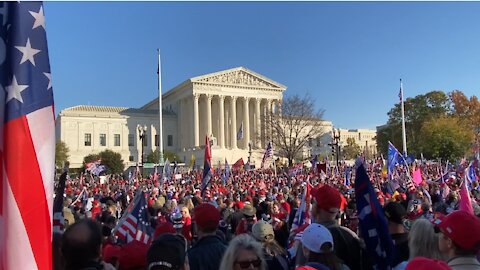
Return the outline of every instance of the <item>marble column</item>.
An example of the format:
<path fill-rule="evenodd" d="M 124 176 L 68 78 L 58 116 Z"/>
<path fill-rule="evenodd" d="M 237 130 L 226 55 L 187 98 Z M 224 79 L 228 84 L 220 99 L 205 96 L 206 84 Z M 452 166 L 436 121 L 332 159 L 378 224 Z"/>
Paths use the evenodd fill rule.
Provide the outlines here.
<path fill-rule="evenodd" d="M 255 109 L 255 119 L 256 123 L 255 127 L 256 145 L 257 148 L 262 148 L 261 143 L 261 133 L 262 135 L 261 126 L 260 107 L 261 100 L 260 98 L 256 98 Z"/>
<path fill-rule="evenodd" d="M 237 147 L 237 138 L 236 134 L 237 130 L 236 123 L 236 101 L 237 97 L 232 96 L 231 99 L 230 110 L 231 108 L 231 118 L 232 120 L 230 128 L 231 130 L 231 147 L 232 149 L 236 149 Z"/>
<path fill-rule="evenodd" d="M 244 100 L 244 142 L 244 149 L 248 149 L 248 144 L 250 140 L 250 132 L 249 113 L 249 99 L 251 98 L 245 97 Z"/>
<path fill-rule="evenodd" d="M 193 111 L 194 117 L 194 146 L 197 147 L 199 146 L 199 110 L 198 106 L 199 96 L 198 94 L 194 94 L 193 98 L 194 112 Z"/>
<path fill-rule="evenodd" d="M 219 140 L 220 146 L 221 148 L 225 148 L 225 135 L 224 116 L 224 103 L 225 97 L 223 96 L 219 96 L 218 105 L 219 103 Z"/>
<path fill-rule="evenodd" d="M 267 121 L 266 134 L 266 138 L 267 142 L 273 141 L 272 140 L 272 123 L 273 117 L 272 112 L 273 114 L 272 105 L 272 100 L 267 100 L 267 110 L 266 108 L 267 116 Z"/>
<path fill-rule="evenodd" d="M 212 134 L 212 116 L 211 111 L 212 95 L 206 95 L 207 109 L 207 135 L 210 137 Z"/>

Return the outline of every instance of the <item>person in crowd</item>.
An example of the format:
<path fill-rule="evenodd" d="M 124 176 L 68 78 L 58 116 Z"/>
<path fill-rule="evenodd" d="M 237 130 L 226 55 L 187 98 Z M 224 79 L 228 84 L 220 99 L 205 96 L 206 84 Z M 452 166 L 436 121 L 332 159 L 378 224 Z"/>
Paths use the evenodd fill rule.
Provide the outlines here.
<path fill-rule="evenodd" d="M 301 237 L 301 241 L 303 249 L 302 251 L 307 261 L 305 265 L 321 270 L 327 269 L 334 270 L 349 270 L 350 268 L 341 262 L 335 254 L 334 249 L 334 241 L 332 235 L 328 229 L 322 225 L 317 223 L 313 223 L 306 227 Z"/>
<path fill-rule="evenodd" d="M 220 261 L 227 247 L 223 243 L 221 238 L 216 233 L 220 219 L 220 212 L 212 205 L 208 203 L 203 203 L 194 208 L 194 221 L 196 225 L 198 240 L 188 251 L 188 256 L 190 264 L 190 269 L 195 270 L 215 270 L 219 269 Z"/>
<path fill-rule="evenodd" d="M 388 229 L 394 244 L 394 250 L 395 252 L 393 260 L 393 267 L 404 261 L 407 261 L 409 257 L 408 234 L 403 223 L 407 213 L 405 208 L 400 203 L 396 202 L 390 202 L 385 205 L 384 210 L 388 223 Z"/>
<path fill-rule="evenodd" d="M 262 245 L 256 241 L 253 237 L 247 234 L 241 234 L 232 239 L 221 261 L 219 269 L 224 270 L 267 270 L 267 265 L 264 259 L 263 255 Z"/>
<path fill-rule="evenodd" d="M 465 211 L 458 210 L 451 213 L 444 218 L 435 221 L 436 226 L 440 234 L 438 238 L 439 249 L 443 254 L 447 256 L 449 266 L 454 270 L 461 270 L 480 269 L 480 264 L 476 256 L 480 249 L 480 220 L 475 216 Z"/>
<path fill-rule="evenodd" d="M 408 270 L 450 270 L 453 269 L 449 267 L 444 261 L 438 260 L 422 257 L 417 257 L 415 258 L 409 262 L 405 269 Z"/>
<path fill-rule="evenodd" d="M 238 225 L 244 217 L 242 210 L 245 205 L 243 201 L 240 201 L 240 197 L 237 197 L 237 201 L 234 204 L 234 213 L 230 215 L 229 221 L 232 234 L 235 234 L 236 230 L 236 229 Z"/>
<path fill-rule="evenodd" d="M 61 242 L 61 251 L 63 264 L 65 270 L 100 269 L 110 270 L 115 269 L 112 265 L 101 260 L 102 238 L 102 232 L 99 224 L 92 220 L 86 219 L 73 223 L 64 233 Z"/>
<path fill-rule="evenodd" d="M 237 235 L 244 233 L 250 233 L 253 225 L 257 222 L 256 213 L 256 208 L 249 204 L 246 204 L 241 210 L 244 216 L 236 228 L 235 233 Z"/>
<path fill-rule="evenodd" d="M 429 220 L 425 219 L 417 219 L 413 224 L 409 233 L 408 241 L 409 249 L 409 260 L 411 260 L 417 257 L 422 257 L 437 260 L 446 260 L 445 256 L 440 252 L 438 244 L 438 236 L 434 230 L 434 226 Z M 394 270 L 404 270 L 408 262 L 408 261 L 404 261 L 395 266 Z"/>
<path fill-rule="evenodd" d="M 252 236 L 263 245 L 264 255 L 269 270 L 289 270 L 289 263 L 285 249 L 280 246 L 277 242 L 274 237 L 274 230 L 272 225 L 266 221 L 261 220 L 253 225 L 252 230 Z"/>
<path fill-rule="evenodd" d="M 352 270 L 363 269 L 363 265 L 367 265 L 367 261 L 363 256 L 364 252 L 359 238 L 354 232 L 347 228 L 339 225 L 336 217 L 339 214 L 342 201 L 340 193 L 336 188 L 326 185 L 319 187 L 312 190 L 312 213 L 314 222 L 318 223 L 326 227 L 332 235 L 335 248 L 334 251 L 338 258 L 342 261 Z"/>
<path fill-rule="evenodd" d="M 190 213 L 190 211 L 187 205 L 181 205 L 180 209 L 180 213 L 182 214 L 183 227 L 182 228 L 182 235 L 186 238 L 189 243 L 192 241 L 192 235 L 191 231 L 192 229 L 191 222 L 192 224 Z"/>
<path fill-rule="evenodd" d="M 270 216 L 271 218 L 271 222 L 274 229 L 275 235 L 275 240 L 282 246 L 286 246 L 289 234 L 286 221 L 287 217 L 287 214 L 281 204 L 277 202 L 278 203 L 273 203 L 270 208 L 271 208 Z M 277 195 L 280 196 L 281 194 Z"/>
<path fill-rule="evenodd" d="M 147 270 L 161 270 L 165 269 L 180 270 L 189 270 L 189 263 L 188 258 L 186 252 L 187 248 L 187 244 L 186 240 L 183 236 L 170 234 L 167 233 L 162 235 L 154 241 L 148 250 L 146 258 L 147 258 Z"/>

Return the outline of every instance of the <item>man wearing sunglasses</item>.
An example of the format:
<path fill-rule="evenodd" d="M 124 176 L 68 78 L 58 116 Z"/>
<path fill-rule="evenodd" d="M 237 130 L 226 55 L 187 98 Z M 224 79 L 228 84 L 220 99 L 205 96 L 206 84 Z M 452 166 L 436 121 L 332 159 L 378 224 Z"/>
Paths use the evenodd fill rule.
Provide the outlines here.
<path fill-rule="evenodd" d="M 454 211 L 442 219 L 434 221 L 436 228 L 436 232 L 440 233 L 438 238 L 440 251 L 446 255 L 448 259 L 448 265 L 454 270 L 476 270 L 480 269 L 480 264 L 476 256 L 480 249 L 480 222 L 479 218 L 465 211 Z"/>

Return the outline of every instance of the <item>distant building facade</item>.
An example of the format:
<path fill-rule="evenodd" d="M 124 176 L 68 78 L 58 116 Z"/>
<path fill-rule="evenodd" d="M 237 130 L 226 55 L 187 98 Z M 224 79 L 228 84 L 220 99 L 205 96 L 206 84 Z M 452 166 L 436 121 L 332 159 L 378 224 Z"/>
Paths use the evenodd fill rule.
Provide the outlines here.
<path fill-rule="evenodd" d="M 377 155 L 377 146 L 376 137 L 377 131 L 370 129 L 340 129 L 340 139 L 339 143 L 341 147 L 347 145 L 347 139 L 354 139 L 356 144 L 359 146 L 363 153 L 366 153 L 369 158 L 373 157 Z"/>
<path fill-rule="evenodd" d="M 280 106 L 286 87 L 268 78 L 243 67 L 239 67 L 188 79 L 162 95 L 163 142 L 164 150 L 176 153 L 187 165 L 194 155 L 198 166 L 203 164 L 205 138 L 208 134 L 212 145 L 213 167 L 219 163 L 224 164 L 225 158 L 230 164 L 243 157 L 245 163 L 251 154 L 251 163 L 259 166 L 269 138 L 264 116 Z M 159 147 L 158 129 L 159 125 L 158 97 L 140 108 L 133 108 L 78 105 L 61 111 L 56 120 L 56 137 L 68 145 L 70 166 L 74 168 L 82 167 L 84 156 L 108 149 L 120 153 L 127 167 L 134 166 L 142 160 L 142 148 L 138 126 L 147 127 L 143 148 L 144 157 Z M 311 139 L 301 154 L 306 158 L 314 154 L 328 154 L 332 131 L 332 122 L 322 121 L 324 127 L 324 134 L 319 134 L 318 138 Z M 358 143 L 361 147 L 366 141 L 370 150 L 373 145 L 370 133 L 360 130 Z M 237 134 L 241 126 L 243 127 L 243 137 L 237 141 Z M 346 131 L 341 137 L 348 136 Z"/>

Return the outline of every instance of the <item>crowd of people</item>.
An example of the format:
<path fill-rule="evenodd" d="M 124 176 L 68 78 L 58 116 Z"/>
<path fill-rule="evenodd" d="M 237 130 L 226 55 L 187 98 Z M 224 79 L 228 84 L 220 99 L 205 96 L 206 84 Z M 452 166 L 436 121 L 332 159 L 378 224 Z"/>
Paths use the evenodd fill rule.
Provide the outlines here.
<path fill-rule="evenodd" d="M 269 170 L 241 170 L 229 172 L 228 178 L 220 167 L 214 170 L 207 188 L 202 190 L 202 170 L 179 173 L 180 177 L 156 175 L 129 178 L 112 175 L 101 181 L 97 177 L 82 175 L 65 179 L 63 210 L 65 231 L 54 234 L 54 269 L 178 269 L 207 270 L 256 269 L 269 270 L 308 269 L 353 270 L 374 269 L 376 263 L 360 231 L 362 212 L 356 211 L 355 170 L 343 163 L 337 167 L 326 166 L 326 171 L 311 169 L 296 170 L 294 174 Z M 448 166 L 435 162 L 421 162 L 416 165 L 422 172 L 422 182 L 411 186 L 408 165 L 397 165 L 391 175 L 385 174 L 383 162 L 377 160 L 363 163 L 383 213 L 394 248 L 391 252 L 391 269 L 480 269 L 479 257 L 480 243 L 480 195 L 476 178 L 468 183 L 468 198 L 471 211 L 465 211 L 461 206 L 466 198 L 461 196 L 462 185 L 467 185 L 465 176 L 457 166 Z M 139 196 L 144 196 L 146 219 L 136 215 L 134 223 L 126 221 Z M 124 233 L 140 230 L 146 237 Z M 475 162 L 474 169 L 478 173 L 478 166 Z"/>

